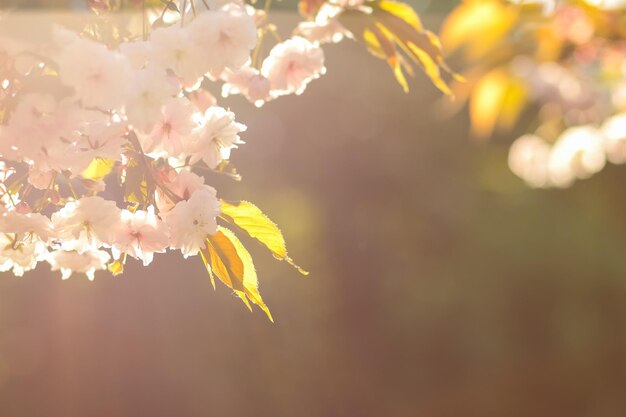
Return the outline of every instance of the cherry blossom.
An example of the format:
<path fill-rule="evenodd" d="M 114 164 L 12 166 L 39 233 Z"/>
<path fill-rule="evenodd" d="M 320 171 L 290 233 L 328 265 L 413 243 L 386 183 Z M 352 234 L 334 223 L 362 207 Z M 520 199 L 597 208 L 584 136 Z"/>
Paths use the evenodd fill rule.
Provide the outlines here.
<path fill-rule="evenodd" d="M 158 119 L 154 124 L 149 134 L 141 136 L 142 145 L 147 152 L 157 155 L 162 155 L 179 156 L 185 149 L 185 143 L 192 131 L 198 124 L 194 121 L 193 117 L 195 110 L 192 104 L 185 98 L 172 98 L 163 103 L 160 110 L 160 115 Z"/>
<path fill-rule="evenodd" d="M 161 109 L 165 101 L 170 99 L 180 91 L 180 86 L 176 80 L 168 76 L 165 70 L 155 67 L 148 67 L 134 72 L 134 79 L 125 108 L 126 115 L 130 124 L 135 128 L 143 132 L 149 132 L 158 120 L 161 113 Z"/>
<path fill-rule="evenodd" d="M 50 238 L 52 233 L 51 228 L 50 221 L 47 217 L 37 213 L 21 214 L 13 211 L 13 212 L 4 213 L 0 218 L 0 271 L 5 271 L 12 270 L 16 276 L 21 276 L 25 272 L 34 268 L 38 262 L 44 259 L 47 252 L 46 247 L 46 243 Z"/>
<path fill-rule="evenodd" d="M 156 203 L 160 212 L 166 212 L 172 209 L 178 201 L 184 200 L 188 200 L 195 191 L 204 185 L 204 178 L 189 171 L 184 170 L 179 173 L 173 172 L 164 182 L 164 188 L 167 192 L 167 194 L 162 190 L 157 190 Z"/>
<path fill-rule="evenodd" d="M 257 106 L 286 94 L 300 94 L 309 82 L 324 73 L 324 56 L 319 44 L 341 32 L 339 21 L 319 18 L 314 25 L 300 24 L 300 34 L 307 33 L 311 40 L 296 36 L 262 49 L 260 42 L 271 32 L 278 37 L 265 12 L 238 1 L 208 0 L 206 10 L 188 8 L 175 17 L 170 2 L 156 21 L 151 10 L 146 15 L 144 31 L 133 34 L 131 28 L 100 26 L 98 19 L 78 32 L 58 25 L 53 27 L 51 39 L 35 43 L 8 42 L 0 38 L 0 271 L 10 271 L 18 277 L 45 261 L 66 280 L 73 274 L 85 274 L 91 281 L 99 270 L 121 273 L 127 261 L 151 264 L 155 254 L 173 250 L 186 258 L 200 254 L 208 270 L 223 274 L 205 255 L 214 248 L 206 243 L 219 236 L 237 246 L 235 256 L 249 264 L 251 257 L 222 222 L 234 223 L 233 204 L 221 201 L 202 173 L 239 177 L 229 161 L 232 150 L 244 143 L 240 136 L 246 129 L 231 111 L 220 106 L 208 86 L 221 83 L 223 96 L 239 93 Z M 240 210 L 266 228 L 274 243 L 262 242 L 276 257 L 294 264 L 280 245 L 282 237 L 273 222 L 253 205 L 242 200 Z M 240 278 L 251 301 L 268 311 L 257 293 L 258 287 L 248 271 Z M 232 211 L 221 213 L 222 204 Z"/>
<path fill-rule="evenodd" d="M 214 168 L 223 160 L 229 159 L 231 149 L 236 148 L 238 144 L 243 144 L 238 134 L 246 130 L 246 126 L 242 124 L 235 122 L 233 113 L 217 106 L 213 106 L 208 109 L 203 116 L 201 122 L 201 126 L 194 133 L 190 147 L 191 155 L 190 162 L 194 163 L 201 159 L 210 168 Z"/>
<path fill-rule="evenodd" d="M 107 200 L 99 196 L 91 196 L 82 198 L 74 202 L 69 202 L 52 216 L 53 227 L 58 237 L 64 242 L 66 247 L 71 247 L 77 251 L 81 252 L 104 245 L 109 247 L 113 241 L 116 227 L 120 221 L 120 210 L 113 201 Z"/>
<path fill-rule="evenodd" d="M 171 70 L 187 84 L 193 84 L 209 69 L 205 66 L 191 43 L 188 30 L 180 28 L 176 26 L 156 29 L 152 34 L 150 43 L 151 47 L 149 58 L 154 65 Z"/>
<path fill-rule="evenodd" d="M 308 83 L 325 73 L 324 60 L 324 55 L 322 49 L 305 38 L 299 37 L 293 37 L 275 46 L 263 63 L 261 72 L 270 82 L 272 95 L 277 96 L 288 94 L 301 94 L 305 89 Z"/>
<path fill-rule="evenodd" d="M 172 248 L 179 249 L 185 257 L 196 255 L 202 249 L 206 247 L 206 240 L 208 235 L 217 233 L 217 226 L 216 217 L 219 213 L 220 202 L 216 197 L 216 191 L 211 187 L 205 185 L 196 190 L 188 200 L 183 200 L 179 202 L 168 212 L 165 220 L 169 228 L 170 240 L 170 244 Z"/>
<path fill-rule="evenodd" d="M 110 259 L 110 255 L 106 252 L 101 250 L 91 249 L 81 252 L 74 250 L 66 250 L 60 249 L 52 252 L 48 255 L 46 260 L 51 266 L 51 271 L 61 271 L 62 275 L 62 279 L 68 279 L 73 273 L 81 273 L 86 275 L 89 280 L 94 280 L 96 270 L 105 270 L 107 263 Z"/>
<path fill-rule="evenodd" d="M 62 82 L 75 90 L 76 97 L 80 100 L 84 106 L 89 108 L 116 109 L 123 105 L 125 100 L 128 86 L 132 84 L 132 69 L 129 61 L 125 56 L 117 52 L 110 50 L 105 45 L 84 39 L 78 39 L 62 48 L 58 58 L 59 72 Z"/>
<path fill-rule="evenodd" d="M 222 88 L 222 96 L 226 97 L 233 94 L 243 94 L 247 99 L 258 107 L 262 106 L 265 102 L 271 100 L 271 88 L 270 81 L 257 70 L 254 68 L 247 66 L 235 71 L 224 71 L 222 78 L 225 82 Z"/>
<path fill-rule="evenodd" d="M 226 68 L 235 69 L 242 66 L 249 58 L 251 50 L 257 45 L 257 31 L 253 19 L 235 6 L 230 8 L 204 12 L 192 21 L 188 27 L 188 35 L 193 49 L 192 52 L 206 72 L 218 73 Z"/>
<path fill-rule="evenodd" d="M 155 215 L 154 211 L 151 207 L 148 211 L 138 210 L 134 212 L 127 210 L 121 210 L 121 220 L 114 236 L 114 244 L 112 248 L 114 256 L 118 259 L 121 253 L 125 253 L 137 259 L 142 259 L 144 266 L 151 263 L 155 252 L 164 252 L 169 245 L 169 240 L 166 228 L 162 221 Z"/>

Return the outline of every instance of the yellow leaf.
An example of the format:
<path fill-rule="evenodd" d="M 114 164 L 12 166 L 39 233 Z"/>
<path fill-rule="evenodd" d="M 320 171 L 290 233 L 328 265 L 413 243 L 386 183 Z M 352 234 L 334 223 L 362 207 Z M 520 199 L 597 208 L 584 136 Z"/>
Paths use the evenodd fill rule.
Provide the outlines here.
<path fill-rule="evenodd" d="M 154 195 L 154 186 L 153 181 L 149 181 L 143 165 L 140 165 L 136 159 L 130 159 L 125 170 L 125 175 L 123 179 L 124 198 L 127 202 L 131 203 L 146 204 Z"/>
<path fill-rule="evenodd" d="M 425 72 L 429 77 L 433 83 L 440 91 L 449 96 L 452 97 L 454 96 L 448 85 L 446 83 L 441 77 L 441 74 L 439 65 L 433 61 L 433 59 L 427 53 L 420 49 L 413 44 L 411 42 L 408 46 L 415 56 L 416 56 Z"/>
<path fill-rule="evenodd" d="M 402 88 L 404 93 L 409 93 L 409 87 L 401 67 L 400 62 L 397 57 L 393 57 L 388 61 L 393 70 L 395 78 Z"/>
<path fill-rule="evenodd" d="M 514 78 L 510 78 L 509 83 L 500 114 L 498 125 L 504 129 L 510 129 L 514 126 L 518 119 L 527 102 L 528 96 L 528 89 L 525 83 L 518 79 Z"/>
<path fill-rule="evenodd" d="M 409 90 L 409 87 L 403 72 L 401 62 L 397 53 L 395 44 L 394 44 L 392 35 L 388 33 L 382 25 L 374 25 L 370 29 L 366 29 L 364 33 L 364 38 L 367 43 L 367 35 L 373 43 L 372 46 L 378 45 L 384 57 L 386 57 L 389 65 L 392 69 L 396 78 L 396 79 L 403 89 L 406 94 Z"/>
<path fill-rule="evenodd" d="M 258 289 L 258 280 L 253 262 L 249 253 L 234 234 L 227 228 L 219 227 L 217 233 L 208 237 L 206 249 L 201 252 L 203 260 L 212 279 L 214 274 L 226 285 L 231 288 L 247 307 L 251 309 L 250 301 L 261 308 L 273 323 L 273 319 L 268 308 L 261 298 Z"/>
<path fill-rule="evenodd" d="M 511 5 L 499 0 L 472 0 L 464 2 L 453 11 L 446 19 L 442 28 L 441 36 L 443 44 L 449 53 L 464 46 L 470 58 L 477 59 L 495 48 L 499 47 L 501 39 L 507 35 L 517 20 L 517 10 Z"/>
<path fill-rule="evenodd" d="M 507 86 L 507 76 L 502 70 L 497 70 L 489 73 L 482 78 L 476 85 L 472 94 L 470 104 L 470 115 L 474 134 L 478 137 L 483 138 L 490 136 L 492 134 L 498 118 L 505 95 Z"/>
<path fill-rule="evenodd" d="M 413 72 L 408 59 L 418 66 L 422 67 L 433 82 L 441 91 L 451 96 L 451 91 L 441 74 L 461 80 L 445 63 L 439 41 L 435 35 L 425 30 L 422 25 L 418 16 L 408 4 L 389 0 L 374 0 L 366 2 L 368 8 L 358 9 L 346 9 L 339 14 L 339 21 L 358 38 L 362 39 L 366 45 L 369 52 L 376 57 L 386 59 L 398 82 L 406 93 L 409 89 L 405 76 L 405 72 L 411 76 Z"/>
<path fill-rule="evenodd" d="M 243 286 L 243 291 L 236 291 L 240 298 L 245 301 L 246 297 L 254 304 L 260 307 L 265 312 L 269 319 L 273 322 L 272 316 L 268 308 L 262 299 L 258 289 L 258 280 L 255 268 L 250 254 L 233 232 L 226 228 L 220 227 L 220 231 L 227 237 L 228 237 L 236 249 L 239 256 L 244 265 Z"/>
<path fill-rule="evenodd" d="M 525 85 L 519 80 L 513 77 L 504 69 L 497 69 L 488 73 L 479 80 L 473 90 L 470 103 L 470 115 L 474 134 L 481 139 L 490 136 L 497 125 L 504 128 L 510 128 L 517 120 L 526 103 L 527 93 Z"/>
<path fill-rule="evenodd" d="M 83 178 L 95 181 L 99 181 L 105 178 L 111 171 L 116 161 L 109 159 L 95 158 L 90 164 L 82 173 Z"/>
<path fill-rule="evenodd" d="M 374 56 L 378 58 L 384 59 L 388 58 L 384 51 L 376 35 L 369 29 L 365 29 L 363 33 L 363 39 L 369 52 Z"/>
<path fill-rule="evenodd" d="M 212 286 L 215 291 L 216 288 L 215 281 L 213 272 L 209 263 L 209 258 L 208 249 L 201 249 L 200 254 L 206 269 L 209 275 Z"/>
<path fill-rule="evenodd" d="M 242 201 L 237 203 L 231 203 L 221 200 L 221 217 L 230 222 L 236 225 L 245 231 L 253 238 L 257 240 L 265 246 L 276 258 L 286 261 L 297 269 L 302 274 L 307 275 L 308 273 L 295 264 L 288 255 L 284 238 L 278 226 L 265 215 L 258 207 L 251 203 L 246 201 Z"/>
<path fill-rule="evenodd" d="M 418 16 L 415 12 L 412 7 L 404 3 L 393 1 L 383 0 L 378 3 L 378 5 L 381 9 L 386 11 L 391 14 L 400 18 L 409 24 L 417 30 L 421 32 L 424 28 Z"/>
<path fill-rule="evenodd" d="M 379 7 L 373 13 L 377 21 L 376 26 L 393 45 L 394 41 L 412 61 L 424 69 L 424 70 L 436 87 L 449 96 L 453 98 L 453 94 L 447 84 L 441 76 L 443 71 L 454 77 L 454 74 L 447 66 L 444 61 L 439 41 L 435 35 L 428 31 L 421 29 L 419 30 L 404 19 L 392 14 L 381 8 L 379 3 Z"/>
<path fill-rule="evenodd" d="M 234 290 L 243 291 L 244 267 L 243 263 L 235 247 L 230 239 L 220 230 L 216 234 L 210 235 L 207 240 L 208 261 L 214 274 L 226 285 Z"/>

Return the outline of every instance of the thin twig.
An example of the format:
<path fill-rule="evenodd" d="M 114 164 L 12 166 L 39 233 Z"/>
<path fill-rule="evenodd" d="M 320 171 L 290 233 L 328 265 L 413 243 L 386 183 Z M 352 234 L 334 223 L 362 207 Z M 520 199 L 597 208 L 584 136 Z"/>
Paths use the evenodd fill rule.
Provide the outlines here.
<path fill-rule="evenodd" d="M 142 0 L 142 30 L 143 40 L 146 41 L 147 39 L 147 32 L 146 19 L 146 15 L 145 0 Z"/>
<path fill-rule="evenodd" d="M 64 178 L 65 176 L 66 181 L 74 199 L 76 200 L 80 199 L 79 198 L 72 184 L 69 173 L 64 173 Z"/>
<path fill-rule="evenodd" d="M 184 25 L 184 21 L 186 12 L 187 4 L 187 0 L 182 0 L 182 7 L 180 11 L 181 17 L 181 27 L 185 26 Z"/>

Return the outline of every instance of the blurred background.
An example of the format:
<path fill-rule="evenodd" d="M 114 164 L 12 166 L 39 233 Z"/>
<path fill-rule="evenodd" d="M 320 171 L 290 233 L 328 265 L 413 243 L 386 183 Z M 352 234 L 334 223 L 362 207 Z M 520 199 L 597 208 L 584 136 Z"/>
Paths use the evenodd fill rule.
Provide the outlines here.
<path fill-rule="evenodd" d="M 93 283 L 78 275 L 65 282 L 44 266 L 20 279 L 4 273 L 0 278 L 0 415 L 15 417 L 247 416 L 268 417 L 372 416 L 481 417 L 611 417 L 624 415 L 626 379 L 626 168 L 613 166 L 567 190 L 531 190 L 509 171 L 506 162 L 509 141 L 521 132 L 480 145 L 468 138 L 469 123 L 464 113 L 444 119 L 437 110 L 441 96 L 421 73 L 404 95 L 383 61 L 373 59 L 362 47 L 348 41 L 326 48 L 328 74 L 311 84 L 303 96 L 281 98 L 258 110 L 239 97 L 219 101 L 248 126 L 244 145 L 232 155 L 243 182 L 211 177 L 224 198 L 253 200 L 282 227 L 293 259 L 312 273 L 305 278 L 247 239 L 259 272 L 262 294 L 277 322 L 272 325 L 258 308 L 252 314 L 221 285 L 214 293 L 200 258 L 185 260 L 177 254 L 158 255 L 148 269 L 130 261 L 124 275 L 115 278 L 100 272 Z M 439 13 L 456 2 L 439 1 L 414 3 L 424 13 Z M 295 23 L 296 15 L 280 17 Z M 437 28 L 437 16 L 428 25 Z"/>

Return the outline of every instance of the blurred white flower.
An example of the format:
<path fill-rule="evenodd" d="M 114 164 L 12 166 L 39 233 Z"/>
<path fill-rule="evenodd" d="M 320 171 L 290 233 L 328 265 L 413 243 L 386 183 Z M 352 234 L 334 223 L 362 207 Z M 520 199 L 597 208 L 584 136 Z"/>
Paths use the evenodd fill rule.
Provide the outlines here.
<path fill-rule="evenodd" d="M 154 125 L 158 120 L 163 106 L 167 100 L 178 94 L 180 90 L 180 86 L 176 79 L 167 75 L 166 70 L 156 67 L 150 66 L 144 69 L 136 71 L 134 77 L 133 84 L 127 87 L 130 91 L 128 99 L 125 106 L 125 110 L 128 120 L 132 127 L 144 132 L 150 132 Z"/>
<path fill-rule="evenodd" d="M 613 9 L 617 9 L 626 8 L 626 0 L 585 0 L 587 3 L 599 8 L 610 10 Z"/>
<path fill-rule="evenodd" d="M 61 81 L 74 89 L 77 97 L 85 107 L 92 107 L 107 110 L 120 108 L 124 104 L 128 88 L 132 83 L 132 69 L 129 61 L 125 56 L 117 52 L 110 50 L 102 44 L 84 39 L 78 39 L 62 48 L 58 58 L 59 74 Z"/>
<path fill-rule="evenodd" d="M 222 78 L 225 82 L 222 87 L 222 96 L 227 97 L 233 94 L 243 94 L 247 99 L 258 107 L 262 106 L 265 102 L 271 99 L 270 91 L 271 87 L 269 80 L 260 74 L 258 70 L 249 66 L 246 66 L 234 71 L 227 70 L 222 73 Z"/>
<path fill-rule="evenodd" d="M 200 13 L 187 27 L 192 53 L 199 61 L 205 72 L 211 72 L 218 73 L 227 68 L 235 69 L 244 65 L 249 58 L 251 50 L 257 45 L 257 29 L 252 18 L 239 8 L 230 8 L 228 11 L 224 9 Z"/>
<path fill-rule="evenodd" d="M 276 45 L 270 52 L 269 56 L 263 61 L 261 72 L 270 82 L 273 97 L 288 94 L 301 94 L 305 89 L 308 83 L 325 73 L 324 60 L 324 55 L 322 49 L 308 40 L 297 36 Z"/>
<path fill-rule="evenodd" d="M 605 138 L 605 144 L 607 157 L 610 162 L 616 164 L 621 164 L 626 163 L 626 113 L 622 113 L 614 116 L 606 120 L 602 126 L 601 130 Z"/>
<path fill-rule="evenodd" d="M 125 42 L 120 45 L 120 52 L 126 57 L 133 68 L 138 69 L 143 68 L 154 55 L 153 47 L 157 43 L 146 41 L 136 41 L 132 42 Z M 154 31 L 151 36 L 152 39 L 157 31 Z"/>
<path fill-rule="evenodd" d="M 549 166 L 551 182 L 556 186 L 561 187 L 566 187 L 572 184 L 573 180 L 587 178 L 601 170 L 605 165 L 606 161 L 603 135 L 601 131 L 591 126 L 581 126 L 568 129 L 562 133 L 553 147 L 550 157 Z"/>
<path fill-rule="evenodd" d="M 156 29 L 150 36 L 151 52 L 151 63 L 162 68 L 171 70 L 187 84 L 193 83 L 207 71 L 209 67 L 203 66 L 204 59 L 202 57 L 192 45 L 187 28 L 180 28 L 177 24 L 169 27 Z"/>
<path fill-rule="evenodd" d="M 336 16 L 327 16 L 324 12 L 324 5 L 318 13 L 314 21 L 306 21 L 299 23 L 296 29 L 296 33 L 314 43 L 318 43 L 322 44 L 327 43 L 337 43 L 341 41 L 346 37 L 352 38 L 352 34 L 339 22 L 339 18 Z"/>
<path fill-rule="evenodd" d="M 533 187 L 545 187 L 549 185 L 550 181 L 548 166 L 550 158 L 551 146 L 543 139 L 535 135 L 525 135 L 515 140 L 509 150 L 508 163 L 512 172 L 522 179 L 529 185 Z"/>

